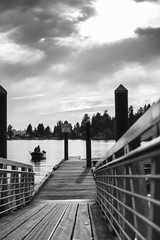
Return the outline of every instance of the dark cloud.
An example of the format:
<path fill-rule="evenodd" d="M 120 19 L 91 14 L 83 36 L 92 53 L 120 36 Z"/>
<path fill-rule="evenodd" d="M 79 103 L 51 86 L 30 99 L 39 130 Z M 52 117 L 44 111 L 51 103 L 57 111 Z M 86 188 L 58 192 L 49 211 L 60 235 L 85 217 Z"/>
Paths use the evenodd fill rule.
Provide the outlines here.
<path fill-rule="evenodd" d="M 67 59 L 71 52 L 71 50 L 69 47 L 52 45 L 54 46 L 50 47 L 52 46 L 47 46 L 47 43 L 45 43 L 44 50 L 46 56 L 41 61 L 30 64 L 24 64 L 22 59 L 22 63 L 18 62 L 18 63 L 1 62 L 0 73 L 1 77 L 5 79 L 9 79 L 9 78 L 17 82 L 17 81 L 21 81 L 23 78 L 28 77 L 32 77 L 39 76 L 44 74 L 55 64 L 66 62 L 67 62 Z"/>
<path fill-rule="evenodd" d="M 95 0 L 90 0 L 86 1 L 82 0 L 75 1 L 67 0 L 45 0 L 45 4 L 43 0 L 16 0 L 12 1 L 8 0 L 0 0 L 0 12 L 1 10 L 0 19 L 0 28 L 1 32 L 12 31 L 9 37 L 18 43 L 23 44 L 31 44 L 38 41 L 42 38 L 52 37 L 53 38 L 62 37 L 66 37 L 77 33 L 77 28 L 76 24 L 81 21 L 83 21 L 94 15 L 95 15 L 95 11 L 91 3 Z M 66 17 L 65 14 L 67 13 L 68 7 L 70 7 L 78 11 L 80 15 L 77 15 L 77 17 Z"/>
<path fill-rule="evenodd" d="M 6 32 L 10 31 L 10 34 L 8 35 L 9 41 L 12 40 L 17 44 L 21 46 L 26 46 L 30 47 L 34 49 L 39 49 L 45 54 L 45 58 L 40 61 L 33 64 L 14 63 L 4 62 L 2 60 L 0 71 L 1 76 L 7 79 L 12 77 L 15 81 L 19 81 L 27 76 L 28 77 L 33 77 L 42 74 L 48 70 L 52 65 L 63 62 L 62 63 L 67 61 L 67 57 L 72 53 L 72 46 L 61 46 L 57 44 L 57 38 L 62 38 L 69 37 L 77 33 L 76 23 L 83 21 L 91 16 L 95 14 L 95 13 L 91 4 L 94 0 L 80 0 L 76 1 L 68 0 L 33 0 L 16 0 L 12 1 L 8 0 L 0 0 L 0 32 Z M 64 14 L 67 13 L 68 6 L 72 8 L 76 11 L 77 10 L 81 14 L 73 18 L 66 17 Z"/>
<path fill-rule="evenodd" d="M 7 0 L 1 0 L 0 3 L 0 11 L 5 11 L 10 9 L 17 8 L 21 6 L 32 6 L 38 4 L 36 3 L 40 1 L 36 0 L 34 1 L 28 0 L 29 1 L 23 0 L 17 0 L 13 1 Z"/>
<path fill-rule="evenodd" d="M 139 28 L 135 31 L 140 37 L 143 36 L 148 37 L 146 38 L 150 37 L 149 38 L 151 37 L 153 40 L 154 38 L 156 42 L 160 41 L 160 28 L 152 28 L 148 27 L 150 28 Z"/>
<path fill-rule="evenodd" d="M 79 82 L 84 82 L 86 81 L 91 83 L 95 82 L 105 76 L 113 73 L 122 69 L 125 65 L 132 64 L 146 65 L 149 64 L 160 57 L 160 28 L 154 28 L 140 29 L 140 28 L 136 30 L 137 38 L 128 39 L 110 44 L 98 45 L 93 46 L 82 52 L 80 56 L 75 60 L 73 70 L 77 74 Z M 69 75 L 70 80 L 71 76 Z"/>
<path fill-rule="evenodd" d="M 81 12 L 80 12 L 82 16 L 78 17 L 77 20 L 78 22 L 87 20 L 89 18 L 96 15 L 96 13 L 95 9 L 90 6 L 84 6 L 81 8 Z"/>
<path fill-rule="evenodd" d="M 86 13 L 91 13 L 92 6 L 90 5 L 96 0 L 44 0 L 46 1 L 42 0 L 13 0 L 15 1 L 7 0 L 1 0 L 0 3 L 0 11 L 4 11 L 12 9 L 20 8 L 21 9 L 31 9 L 36 7 L 39 8 L 46 8 L 46 6 L 54 7 L 55 5 L 59 4 L 63 4 L 67 6 L 73 7 L 78 9 L 82 8 L 84 9 Z"/>
<path fill-rule="evenodd" d="M 144 1 L 150 2 L 157 3 L 155 2 L 160 2 L 160 0 L 133 0 L 136 2 L 146 2 Z"/>
<path fill-rule="evenodd" d="M 63 46 L 57 45 L 57 39 L 60 38 L 62 39 L 77 34 L 77 29 L 76 24 L 81 21 L 83 21 L 96 13 L 91 4 L 95 0 L 44 0 L 16 0 L 12 1 L 8 0 L 0 0 L 0 32 L 6 32 L 10 31 L 8 38 L 21 46 L 26 46 L 30 47 L 34 49 L 40 49 L 45 55 L 45 59 L 42 59 L 41 61 L 31 65 L 29 64 L 27 65 L 19 63 L 12 64 L 8 62 L 2 62 L 0 72 L 2 77 L 7 78 L 14 77 L 14 81 L 18 81 L 26 77 L 33 77 L 45 72 L 53 65 L 57 63 L 63 63 L 67 61 L 67 57 L 71 56 L 72 50 L 72 46 Z M 71 17 L 67 17 L 64 15 L 67 11 L 68 7 L 78 10 L 80 14 L 73 18 Z M 45 41 L 40 42 L 43 38 Z"/>
<path fill-rule="evenodd" d="M 36 14 L 34 18 L 32 17 L 27 21 L 23 24 L 19 25 L 16 30 L 12 33 L 10 34 L 10 38 L 15 40 L 16 42 L 24 44 L 31 44 L 38 41 L 43 38 L 49 38 L 47 37 L 53 38 L 60 37 L 64 37 L 68 36 L 72 34 L 76 31 L 75 27 L 72 21 L 64 19 L 61 18 L 56 12 L 53 16 L 53 13 L 52 15 L 48 13 L 48 16 L 43 15 L 43 13 L 37 15 Z"/>

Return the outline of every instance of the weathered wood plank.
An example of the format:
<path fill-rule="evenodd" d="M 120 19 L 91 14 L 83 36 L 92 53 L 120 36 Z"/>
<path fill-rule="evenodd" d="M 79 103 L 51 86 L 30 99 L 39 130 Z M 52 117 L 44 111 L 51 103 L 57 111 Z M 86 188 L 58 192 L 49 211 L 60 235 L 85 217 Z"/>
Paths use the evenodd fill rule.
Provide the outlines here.
<path fill-rule="evenodd" d="M 42 221 L 40 221 L 37 227 L 33 229 L 33 231 L 24 239 L 29 240 L 39 240 L 50 239 L 56 229 L 57 228 L 60 221 L 68 207 L 68 205 L 66 204 L 60 204 L 56 207 L 58 208 L 53 208 L 46 216 Z"/>
<path fill-rule="evenodd" d="M 1 218 L 0 219 L 0 228 L 4 225 L 12 221 L 18 217 L 24 214 L 29 211 L 31 211 L 35 206 L 39 207 L 37 206 L 37 203 L 32 203 L 31 205 L 27 206 L 26 206 L 22 208 L 17 211 L 15 211 L 6 216 L 5 216 Z M 43 206 L 42 207 L 42 209 L 45 205 L 46 207 L 46 203 L 41 203 L 43 202 L 39 203 L 38 204 L 39 205 Z"/>
<path fill-rule="evenodd" d="M 74 225 L 76 217 L 77 207 L 78 209 L 78 204 L 70 204 L 63 218 L 55 232 L 52 237 L 51 240 L 56 240 L 54 239 L 63 240 L 70 240 L 71 238 Z"/>
<path fill-rule="evenodd" d="M 41 219 L 54 207 L 51 205 L 46 205 L 45 207 L 41 208 L 42 207 L 36 208 L 36 207 L 30 211 L 21 216 L 13 221 L 4 226 L 0 229 L 0 239 L 11 240 L 15 239 L 18 240 L 22 239 L 24 235 L 28 234 L 28 231 L 34 227 L 40 220 Z"/>
<path fill-rule="evenodd" d="M 107 225 L 103 216 L 96 203 L 86 202 L 81 203 L 74 201 L 67 203 L 68 202 L 63 203 L 63 200 L 60 204 L 54 201 L 49 203 L 43 209 L 38 211 L 38 209 L 35 205 L 33 210 L 27 212 L 29 213 L 26 218 L 26 212 L 24 212 L 24 218 L 21 213 L 16 219 L 12 219 L 9 223 L 5 225 L 5 234 L 2 227 L 0 231 L 0 239 L 7 240 L 23 240 L 21 239 L 30 240 L 43 240 L 48 239 L 67 240 L 71 239 L 76 240 L 83 240 L 87 239 L 101 240 L 105 239 L 112 240 L 114 239 L 112 235 L 109 231 L 109 227 Z"/>
<path fill-rule="evenodd" d="M 75 228 L 73 236 L 73 240 L 85 240 L 92 239 L 92 235 L 90 221 L 89 217 L 87 204 L 79 204 L 78 213 L 76 221 Z"/>

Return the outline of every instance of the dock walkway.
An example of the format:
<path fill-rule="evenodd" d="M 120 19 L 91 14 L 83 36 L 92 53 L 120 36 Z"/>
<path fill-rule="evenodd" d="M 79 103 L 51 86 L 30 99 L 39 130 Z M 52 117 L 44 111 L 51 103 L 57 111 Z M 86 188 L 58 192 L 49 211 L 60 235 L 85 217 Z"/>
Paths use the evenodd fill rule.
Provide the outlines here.
<path fill-rule="evenodd" d="M 0 222 L 0 239 L 9 240 L 23 240 L 21 239 L 30 240 L 52 240 L 50 239 L 59 240 L 87 240 L 91 239 L 96 240 L 114 240 L 113 235 L 110 233 L 109 228 L 96 202 L 96 189 L 94 179 L 91 170 L 86 168 L 86 162 L 81 160 L 75 161 L 68 160 L 60 164 L 59 168 L 55 170 L 50 178 L 46 183 L 39 193 L 29 205 L 19 210 L 14 213 L 2 218 Z"/>
<path fill-rule="evenodd" d="M 86 166 L 86 161 L 82 160 L 67 160 L 69 161 L 64 161 L 63 164 L 60 164 L 56 171 L 53 171 L 53 174 L 39 193 L 35 199 L 35 201 L 54 200 L 85 199 L 91 200 L 95 200 L 96 198 L 96 188 L 95 183 L 91 169 L 87 169 Z"/>

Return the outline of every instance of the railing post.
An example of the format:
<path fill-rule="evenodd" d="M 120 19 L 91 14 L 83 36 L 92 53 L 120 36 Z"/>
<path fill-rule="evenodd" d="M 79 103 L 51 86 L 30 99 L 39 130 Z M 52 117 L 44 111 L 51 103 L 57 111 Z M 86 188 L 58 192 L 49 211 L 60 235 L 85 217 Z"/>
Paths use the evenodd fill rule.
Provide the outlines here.
<path fill-rule="evenodd" d="M 0 157 L 5 158 L 7 158 L 7 92 L 1 85 L 0 87 Z"/>
<path fill-rule="evenodd" d="M 91 143 L 90 128 L 90 122 L 89 119 L 86 123 L 86 159 L 87 161 L 86 166 L 87 168 L 91 168 L 91 164 L 92 166 L 91 161 Z"/>
<path fill-rule="evenodd" d="M 20 196 L 21 200 L 21 205 L 25 205 L 25 191 L 26 185 L 25 184 L 25 167 L 22 167 L 21 170 L 23 172 L 24 172 L 24 173 L 23 173 L 21 173 L 20 184 L 21 198 Z"/>
<path fill-rule="evenodd" d="M 14 197 L 10 198 L 12 203 L 11 204 L 10 208 L 11 207 L 15 207 L 15 209 L 16 209 L 20 202 L 21 201 L 18 201 L 20 197 L 19 192 L 20 192 L 19 187 L 20 189 L 19 182 L 19 178 L 18 173 L 15 172 L 13 173 L 11 173 L 11 178 L 10 182 L 11 186 L 10 191 L 10 195 L 14 195 L 12 196 Z M 18 172 L 18 168 L 17 166 L 13 166 L 10 168 L 14 171 L 17 171 Z"/>
<path fill-rule="evenodd" d="M 119 85 L 119 86 L 115 91 L 115 136 L 116 141 L 127 131 L 128 127 L 128 91 L 123 85 Z"/>
<path fill-rule="evenodd" d="M 1 179 L 2 177 L 1 184 L 2 184 L 1 189 L 1 203 L 0 205 L 3 205 L 0 207 L 0 211 L 3 212 L 3 211 L 5 212 L 9 207 L 8 201 L 9 203 L 8 194 L 9 196 L 8 191 L 8 184 L 7 173 L 5 172 L 1 174 Z M 7 170 L 7 166 L 6 164 L 2 164 L 1 167 L 3 169 Z"/>
<path fill-rule="evenodd" d="M 160 179 L 158 178 L 156 179 L 151 179 L 151 198 L 155 199 L 156 201 L 160 201 Z M 155 204 L 151 203 L 150 204 L 150 218 L 153 223 L 159 226 L 160 226 L 159 208 L 159 206 Z M 159 175 L 160 173 L 160 158 L 158 157 L 156 157 L 152 159 L 151 170 L 151 174 L 154 175 Z M 158 232 L 154 229 L 150 227 L 149 232 L 149 239 L 159 240 L 160 238 L 160 233 Z"/>

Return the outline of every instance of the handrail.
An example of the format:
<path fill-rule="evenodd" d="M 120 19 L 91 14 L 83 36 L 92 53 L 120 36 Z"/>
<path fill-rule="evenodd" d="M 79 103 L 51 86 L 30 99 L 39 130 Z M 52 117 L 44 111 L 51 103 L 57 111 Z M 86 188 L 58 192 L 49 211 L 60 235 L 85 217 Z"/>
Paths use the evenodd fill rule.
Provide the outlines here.
<path fill-rule="evenodd" d="M 33 169 L 32 165 L 23 163 L 16 161 L 14 161 L 3 158 L 0 157 L 0 164 L 4 164 L 4 165 L 17 167 L 29 169 L 32 171 Z"/>
<path fill-rule="evenodd" d="M 139 147 L 124 155 L 123 156 L 109 162 L 104 164 L 104 165 L 97 166 L 96 170 L 97 172 L 101 169 L 105 168 L 107 165 L 107 168 L 112 167 L 115 165 L 117 166 L 117 164 L 119 165 L 123 165 L 126 161 L 127 163 L 131 162 L 135 162 L 135 158 L 135 157 L 139 157 L 141 156 L 145 159 L 150 157 L 151 154 L 153 158 L 153 150 L 156 149 L 155 155 L 160 154 L 160 149 L 157 147 L 160 147 L 160 136 L 150 141 Z M 136 160 L 137 162 L 138 160 L 138 159 Z"/>
<path fill-rule="evenodd" d="M 128 130 L 108 152 L 107 155 L 98 162 L 95 167 L 94 173 L 97 191 L 97 202 L 117 235 L 119 239 L 126 240 L 126 239 L 133 240 L 160 240 L 160 220 L 159 216 L 160 212 L 160 135 L 160 101 L 159 101 L 150 109 Z M 143 141 L 146 144 L 142 144 Z"/>
<path fill-rule="evenodd" d="M 26 164 L 9 160 L 2 158 L 0 158 L 0 217 L 25 205 L 30 202 L 31 199 L 34 191 L 34 179 L 33 166 Z"/>
<path fill-rule="evenodd" d="M 96 165 L 96 169 L 99 165 L 101 166 L 107 162 L 115 159 L 118 157 L 122 156 L 127 152 L 131 151 L 139 146 L 140 146 L 141 142 L 148 139 L 152 139 L 156 137 L 160 134 L 160 100 L 150 108 L 141 118 L 137 120 L 133 126 L 125 133 L 107 153 L 105 157 L 101 158 L 101 159 Z"/>

